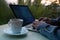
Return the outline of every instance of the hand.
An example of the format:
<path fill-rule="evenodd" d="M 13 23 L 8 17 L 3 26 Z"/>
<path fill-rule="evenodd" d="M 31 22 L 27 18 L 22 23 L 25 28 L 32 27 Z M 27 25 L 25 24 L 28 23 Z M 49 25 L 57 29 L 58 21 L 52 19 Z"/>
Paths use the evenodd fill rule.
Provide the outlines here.
<path fill-rule="evenodd" d="M 33 25 L 33 27 L 35 30 L 38 26 L 40 22 L 41 21 L 34 21 L 32 27 Z"/>

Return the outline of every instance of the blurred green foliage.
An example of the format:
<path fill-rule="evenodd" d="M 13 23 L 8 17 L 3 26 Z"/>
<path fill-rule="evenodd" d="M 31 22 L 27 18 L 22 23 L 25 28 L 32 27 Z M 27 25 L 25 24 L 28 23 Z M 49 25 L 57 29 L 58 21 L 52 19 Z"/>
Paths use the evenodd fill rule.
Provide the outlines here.
<path fill-rule="evenodd" d="M 31 6 L 29 7 L 31 11 L 35 18 L 39 18 L 40 17 L 44 15 L 42 13 L 44 9 L 42 7 L 42 5 L 41 5 L 37 7 L 33 5 L 34 6 Z"/>
<path fill-rule="evenodd" d="M 37 6 L 39 7 L 33 6 L 31 6 L 30 9 L 35 18 L 43 17 L 54 18 L 58 17 L 58 13 L 54 11 L 53 13 L 53 10 L 48 8 L 49 7 L 44 7 L 41 5 Z"/>
<path fill-rule="evenodd" d="M 11 10 L 8 6 L 4 0 L 0 0 L 0 25 L 3 24 L 7 23 L 10 18 L 14 18 L 14 15 L 13 15 Z"/>

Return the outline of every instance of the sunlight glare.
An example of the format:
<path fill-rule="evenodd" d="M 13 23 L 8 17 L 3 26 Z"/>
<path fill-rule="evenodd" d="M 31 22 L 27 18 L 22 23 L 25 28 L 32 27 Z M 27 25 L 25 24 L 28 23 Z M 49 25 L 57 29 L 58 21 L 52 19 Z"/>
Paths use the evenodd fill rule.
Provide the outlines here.
<path fill-rule="evenodd" d="M 13 4 L 18 4 L 18 0 L 5 0 L 9 5 L 10 3 Z"/>
<path fill-rule="evenodd" d="M 42 5 L 46 6 L 51 5 L 52 2 L 57 3 L 59 6 L 59 0 L 42 0 L 41 3 Z"/>

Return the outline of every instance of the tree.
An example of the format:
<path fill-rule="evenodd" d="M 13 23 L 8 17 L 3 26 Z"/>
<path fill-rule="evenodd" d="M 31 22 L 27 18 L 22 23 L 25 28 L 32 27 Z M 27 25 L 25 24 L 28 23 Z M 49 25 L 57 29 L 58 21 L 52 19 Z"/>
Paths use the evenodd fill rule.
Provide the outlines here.
<path fill-rule="evenodd" d="M 26 0 L 28 1 L 28 5 L 31 6 L 31 0 Z"/>
<path fill-rule="evenodd" d="M 18 0 L 18 2 L 20 5 L 24 5 L 24 0 Z"/>
<path fill-rule="evenodd" d="M 52 4 L 47 6 L 46 8 L 48 9 L 50 13 L 48 13 L 49 17 L 54 18 L 58 17 L 58 13 L 57 10 L 59 9 L 56 9 L 60 6 L 54 2 L 52 2 Z"/>
<path fill-rule="evenodd" d="M 12 12 L 10 8 L 8 6 L 4 0 L 0 0 L 0 24 L 2 24 L 7 23 L 9 19 L 14 17 Z"/>
<path fill-rule="evenodd" d="M 34 0 L 34 4 L 35 6 L 39 6 L 40 5 L 40 1 L 42 0 Z"/>

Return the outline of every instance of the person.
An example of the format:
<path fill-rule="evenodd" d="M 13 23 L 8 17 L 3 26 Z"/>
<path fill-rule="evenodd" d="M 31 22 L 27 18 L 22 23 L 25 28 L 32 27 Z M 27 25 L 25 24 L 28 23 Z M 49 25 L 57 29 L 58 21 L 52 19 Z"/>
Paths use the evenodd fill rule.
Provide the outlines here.
<path fill-rule="evenodd" d="M 37 32 L 39 32 L 40 34 L 42 34 L 52 40 L 60 40 L 60 34 L 59 33 L 60 33 L 60 27 L 57 26 L 54 26 L 57 25 L 57 24 L 54 25 L 55 22 L 57 22 L 56 20 L 55 21 L 50 19 L 50 18 L 47 18 L 47 17 L 42 17 L 38 19 L 38 21 L 35 21 L 33 22 L 33 25 L 32 25 L 33 29 L 35 29 Z M 53 25 L 51 25 L 52 23 L 53 22 Z M 54 21 L 54 22 L 53 21 Z"/>
<path fill-rule="evenodd" d="M 38 27 L 40 24 L 40 23 L 45 22 L 49 24 L 51 24 L 51 22 L 49 18 L 45 17 L 42 17 L 37 20 L 39 21 L 34 21 L 32 26 L 33 26 L 34 29 Z"/>
<path fill-rule="evenodd" d="M 34 21 L 32 26 L 33 26 L 34 29 L 39 26 L 40 23 L 44 22 L 48 24 L 55 25 L 56 26 L 60 26 L 60 21 L 59 20 L 60 18 L 53 19 L 45 17 L 42 17 L 37 20 L 39 21 Z M 42 21 L 43 22 L 41 22 L 41 21 Z"/>

